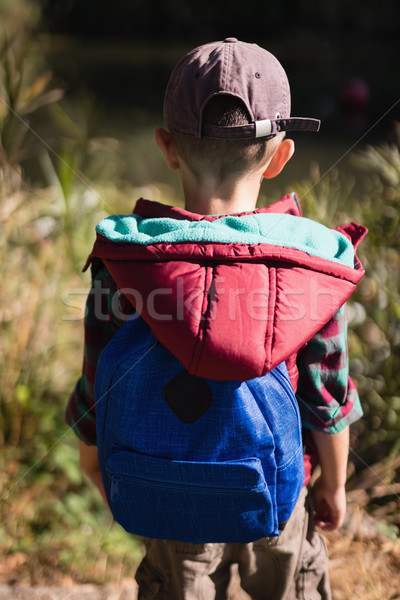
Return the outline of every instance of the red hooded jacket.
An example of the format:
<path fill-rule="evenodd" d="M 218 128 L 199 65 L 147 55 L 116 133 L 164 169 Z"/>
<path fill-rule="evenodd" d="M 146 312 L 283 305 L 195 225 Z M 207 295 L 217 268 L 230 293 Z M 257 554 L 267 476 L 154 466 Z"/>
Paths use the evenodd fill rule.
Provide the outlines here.
<path fill-rule="evenodd" d="M 366 228 L 354 223 L 330 229 L 302 217 L 296 196 L 287 195 L 273 205 L 240 215 L 204 216 L 154 202 L 139 200 L 132 216 L 110 217 L 99 224 L 96 242 L 87 264 L 96 256 L 102 260 L 125 297 L 150 325 L 155 337 L 177 357 L 189 372 L 198 376 L 221 380 L 246 380 L 265 374 L 285 359 L 295 391 L 297 382 L 296 353 L 338 310 L 350 296 L 364 272 L 355 250 L 366 233 Z M 215 241 L 215 237 L 224 236 L 227 224 L 229 240 Z M 244 238 L 251 240 L 243 243 L 240 229 L 246 220 Z M 283 228 L 286 242 L 273 243 L 280 238 Z M 194 234 L 208 225 L 205 234 Z M 326 257 L 326 239 L 331 256 Z M 310 239 L 318 234 L 318 244 Z M 181 234 L 182 221 L 186 227 Z M 157 227 L 162 224 L 161 235 Z"/>

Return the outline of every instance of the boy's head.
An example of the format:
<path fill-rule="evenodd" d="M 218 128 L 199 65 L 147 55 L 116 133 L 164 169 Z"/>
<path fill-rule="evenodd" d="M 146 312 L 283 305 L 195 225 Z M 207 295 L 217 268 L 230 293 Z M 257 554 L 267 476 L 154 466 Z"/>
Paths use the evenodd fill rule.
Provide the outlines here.
<path fill-rule="evenodd" d="M 320 122 L 315 119 L 290 117 L 290 89 L 285 71 L 273 55 L 255 44 L 243 43 L 231 37 L 223 41 L 203 45 L 191 51 L 180 60 L 173 70 L 166 91 L 164 105 L 164 118 L 179 154 L 195 174 L 214 173 L 218 179 L 234 174 L 240 177 L 259 163 L 273 155 L 283 138 L 286 131 L 299 130 L 318 131 Z"/>

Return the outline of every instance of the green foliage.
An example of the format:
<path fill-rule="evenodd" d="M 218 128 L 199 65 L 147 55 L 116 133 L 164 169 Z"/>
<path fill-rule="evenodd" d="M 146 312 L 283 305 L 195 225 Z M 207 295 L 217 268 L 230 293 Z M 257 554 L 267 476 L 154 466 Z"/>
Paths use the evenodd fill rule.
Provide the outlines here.
<path fill-rule="evenodd" d="M 117 179 L 120 163 L 116 152 L 119 143 L 115 140 L 97 138 L 90 135 L 88 104 L 71 118 L 69 109 L 58 105 L 62 92 L 51 88 L 51 75 L 37 70 L 40 60 L 17 38 L 13 43 L 5 40 L 0 46 L 0 267 L 3 277 L 0 292 L 0 467 L 0 551 L 4 556 L 21 555 L 31 567 L 30 582 L 48 567 L 73 574 L 74 578 L 101 582 L 131 574 L 138 560 L 139 543 L 111 522 L 108 512 L 98 494 L 83 478 L 79 465 L 76 438 L 64 423 L 64 406 L 79 373 L 82 347 L 82 322 L 85 291 L 80 272 L 94 236 L 94 224 L 104 216 L 102 195 L 114 205 L 125 190 L 110 183 L 111 178 Z M 39 157 L 36 166 L 41 175 L 32 180 L 25 176 L 26 161 L 32 153 Z M 57 136 L 57 146 L 49 142 Z"/>
<path fill-rule="evenodd" d="M 43 117 L 43 111 L 50 105 L 60 100 L 63 95 L 63 90 L 50 87 L 51 73 L 47 71 L 38 72 L 38 64 L 41 58 L 37 50 L 31 42 L 19 37 L 10 38 L 5 34 L 0 40 L 0 164 L 2 168 L 9 167 L 17 167 L 37 153 L 43 151 L 43 145 L 47 145 L 45 128 L 39 119 Z"/>
<path fill-rule="evenodd" d="M 399 144 L 385 144 L 367 148 L 350 157 L 354 174 L 345 176 L 333 170 L 321 178 L 316 167 L 311 180 L 297 185 L 305 214 L 326 223 L 336 225 L 353 219 L 369 227 L 369 234 L 359 247 L 359 255 L 366 273 L 349 303 L 349 348 L 351 359 L 351 371 L 358 387 L 364 410 L 364 419 L 356 425 L 357 449 L 363 460 L 369 463 L 397 448 L 400 431 L 400 403 L 399 399 L 400 381 L 400 240 L 399 236 L 400 202 L 400 159 Z"/>
<path fill-rule="evenodd" d="M 0 36 L 6 33 L 15 32 L 28 31 L 34 28 L 38 24 L 40 17 L 40 10 L 38 4 L 33 0 L 0 0 Z"/>
<path fill-rule="evenodd" d="M 78 470 L 78 459 L 76 446 L 68 445 L 64 439 L 58 447 L 59 456 L 52 449 L 52 459 L 54 463 L 60 462 L 59 467 L 55 464 L 54 471 L 48 470 L 45 477 L 39 475 L 35 469 L 27 470 L 17 460 L 15 451 L 3 454 L 0 466 L 2 474 L 1 480 L 2 488 L 0 508 L 0 551 L 4 557 L 20 556 L 34 572 L 29 575 L 24 572 L 19 582 L 34 583 L 53 576 L 55 568 L 60 575 L 68 574 L 78 581 L 101 583 L 117 580 L 125 575 L 131 575 L 140 558 L 140 545 L 134 537 L 128 536 L 111 518 L 97 492 L 82 483 L 82 477 Z M 69 465 L 66 469 L 64 462 L 66 458 Z M 67 452 L 61 449 L 67 447 Z"/>

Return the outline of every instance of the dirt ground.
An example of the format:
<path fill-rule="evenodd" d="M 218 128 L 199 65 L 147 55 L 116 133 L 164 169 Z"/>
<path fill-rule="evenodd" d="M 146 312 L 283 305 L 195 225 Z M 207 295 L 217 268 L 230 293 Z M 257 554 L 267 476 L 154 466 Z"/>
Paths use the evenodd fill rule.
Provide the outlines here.
<path fill-rule="evenodd" d="M 330 570 L 333 595 L 334 600 L 400 600 L 400 544 L 376 539 L 353 539 L 343 538 L 335 541 L 330 547 L 331 566 Z"/>
<path fill-rule="evenodd" d="M 345 526 L 341 531 L 330 534 L 327 541 L 330 558 L 330 570 L 333 595 L 333 600 L 400 600 L 400 539 L 392 540 L 380 533 L 377 521 L 356 508 L 349 512 Z M 56 563 L 45 568 L 38 564 L 34 565 L 22 552 L 1 558 L 0 567 L 0 600 L 133 600 L 136 596 L 136 588 L 133 580 L 125 580 L 100 586 L 79 583 L 70 575 L 58 572 Z M 230 600 L 247 600 L 248 596 L 240 591 L 238 580 L 234 579 L 230 592 Z M 35 577 L 33 581 L 31 575 L 35 570 Z M 43 574 L 37 578 L 38 570 Z M 30 580 L 36 585 L 29 585 Z"/>

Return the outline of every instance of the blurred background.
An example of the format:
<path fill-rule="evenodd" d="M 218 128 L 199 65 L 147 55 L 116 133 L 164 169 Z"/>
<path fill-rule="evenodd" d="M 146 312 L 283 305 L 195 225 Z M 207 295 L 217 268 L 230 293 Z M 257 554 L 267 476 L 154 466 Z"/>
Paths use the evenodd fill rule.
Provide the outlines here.
<path fill-rule="evenodd" d="M 0 553 L 0 581 L 37 582 L 116 581 L 131 573 L 140 556 L 140 545 L 112 523 L 98 496 L 79 473 L 75 436 L 63 423 L 64 407 L 81 369 L 83 306 L 90 279 L 80 271 L 93 242 L 95 224 L 106 214 L 130 212 L 138 196 L 173 203 L 182 201 L 174 173 L 167 170 L 153 140 L 154 127 L 162 125 L 163 92 L 174 63 L 193 46 L 231 36 L 259 44 L 273 52 L 286 69 L 292 88 L 292 115 L 321 118 L 320 134 L 294 134 L 297 154 L 281 175 L 261 189 L 260 206 L 291 190 L 299 193 L 305 214 L 333 226 L 353 219 L 369 226 L 370 234 L 359 250 L 367 273 L 349 305 L 351 372 L 359 390 L 365 415 L 352 429 L 349 500 L 372 517 L 380 532 L 395 544 L 399 537 L 400 447 L 400 315 L 399 279 L 400 261 L 399 224 L 400 192 L 400 99 L 399 82 L 400 11 L 397 1 L 362 2 L 295 0 L 272 4 L 256 0 L 201 3 L 121 0 L 113 5 L 103 0 L 0 0 L 0 257 L 2 280 L 0 291 L 0 463 Z"/>

